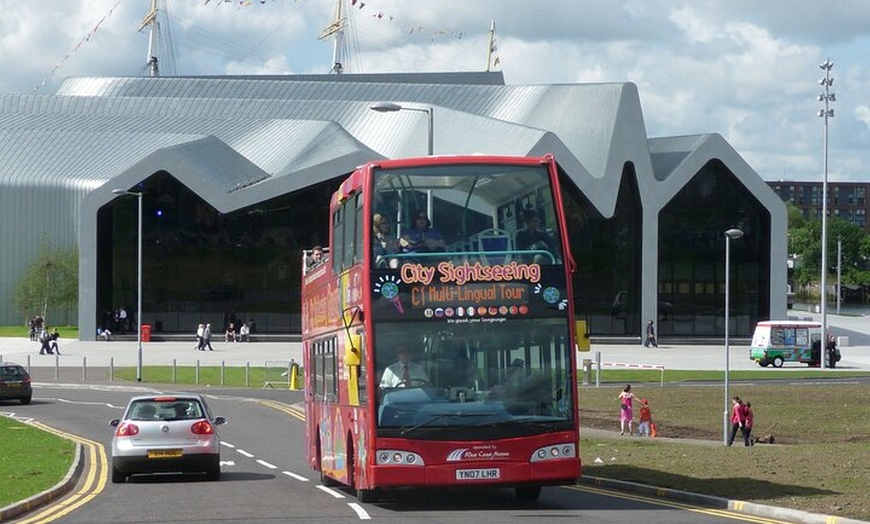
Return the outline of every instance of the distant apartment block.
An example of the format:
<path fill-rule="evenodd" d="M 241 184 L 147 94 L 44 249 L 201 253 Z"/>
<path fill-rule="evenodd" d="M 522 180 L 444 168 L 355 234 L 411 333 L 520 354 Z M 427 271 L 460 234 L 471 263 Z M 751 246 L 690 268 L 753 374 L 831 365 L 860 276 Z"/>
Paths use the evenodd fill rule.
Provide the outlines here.
<path fill-rule="evenodd" d="M 867 220 L 868 208 L 868 201 L 867 196 L 870 183 L 864 182 L 832 182 L 828 181 L 828 212 L 830 217 L 835 217 L 859 226 L 870 234 L 870 224 Z M 778 194 L 783 201 L 794 205 L 802 211 L 804 218 L 820 218 L 822 211 L 822 182 L 768 181 L 768 185 Z"/>

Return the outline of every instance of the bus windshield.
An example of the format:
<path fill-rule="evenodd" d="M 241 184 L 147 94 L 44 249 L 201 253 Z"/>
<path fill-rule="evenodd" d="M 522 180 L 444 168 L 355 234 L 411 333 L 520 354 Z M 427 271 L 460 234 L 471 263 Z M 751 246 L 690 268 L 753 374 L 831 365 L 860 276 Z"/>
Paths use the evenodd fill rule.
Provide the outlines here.
<path fill-rule="evenodd" d="M 573 424 L 571 352 L 565 273 L 554 202 L 548 170 L 544 165 L 457 164 L 374 170 L 373 181 L 371 253 L 373 348 L 378 390 L 377 435 L 425 439 L 465 439 L 522 436 L 570 429 Z"/>
<path fill-rule="evenodd" d="M 464 316 L 449 324 L 441 325 L 425 322 L 412 322 L 399 325 L 381 324 L 375 329 L 378 342 L 375 362 L 379 378 L 378 434 L 424 438 L 475 438 L 474 428 L 479 428 L 487 434 L 508 437 L 566 429 L 573 420 L 570 371 L 572 346 L 564 321 L 550 320 L 480 318 Z"/>
<path fill-rule="evenodd" d="M 523 263 L 534 262 L 544 265 L 561 265 L 559 234 L 547 169 L 543 166 L 477 165 L 434 165 L 400 169 L 376 170 L 374 175 L 373 262 L 376 267 L 396 267 L 407 260 L 428 264 L 438 261 L 500 263 L 513 261 Z"/>

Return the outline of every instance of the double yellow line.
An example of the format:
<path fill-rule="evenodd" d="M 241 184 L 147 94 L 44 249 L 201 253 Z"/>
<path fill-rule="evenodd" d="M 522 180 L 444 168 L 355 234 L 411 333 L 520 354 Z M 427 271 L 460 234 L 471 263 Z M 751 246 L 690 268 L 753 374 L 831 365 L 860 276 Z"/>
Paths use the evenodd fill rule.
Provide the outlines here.
<path fill-rule="evenodd" d="M 50 433 L 64 437 L 81 445 L 84 451 L 82 458 L 86 457 L 84 465 L 85 471 L 85 477 L 80 488 L 68 497 L 56 503 L 53 503 L 31 515 L 17 522 L 17 524 L 47 523 L 58 519 L 68 514 L 87 503 L 101 493 L 105 487 L 108 475 L 108 461 L 104 446 L 100 443 L 83 438 L 73 434 L 67 433 L 38 422 L 32 422 L 32 425 Z"/>
<path fill-rule="evenodd" d="M 305 421 L 305 413 L 303 408 L 277 401 L 267 400 L 260 400 L 259 402 L 263 405 L 283 412 L 301 421 Z"/>

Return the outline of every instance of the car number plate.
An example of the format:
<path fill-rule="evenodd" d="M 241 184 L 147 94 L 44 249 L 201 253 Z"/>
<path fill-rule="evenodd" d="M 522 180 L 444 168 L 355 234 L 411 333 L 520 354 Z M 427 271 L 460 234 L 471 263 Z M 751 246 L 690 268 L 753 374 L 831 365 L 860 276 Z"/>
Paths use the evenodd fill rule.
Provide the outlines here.
<path fill-rule="evenodd" d="M 181 457 L 183 453 L 181 449 L 158 449 L 154 450 L 148 450 L 147 455 L 149 459 L 174 458 Z"/>
<path fill-rule="evenodd" d="M 19 383 L 7 383 L 6 386 L 10 388 L 18 388 L 22 385 Z"/>
<path fill-rule="evenodd" d="M 460 469 L 456 470 L 456 480 L 460 481 L 477 480 L 487 480 L 500 479 L 500 468 L 487 468 L 485 469 Z"/>

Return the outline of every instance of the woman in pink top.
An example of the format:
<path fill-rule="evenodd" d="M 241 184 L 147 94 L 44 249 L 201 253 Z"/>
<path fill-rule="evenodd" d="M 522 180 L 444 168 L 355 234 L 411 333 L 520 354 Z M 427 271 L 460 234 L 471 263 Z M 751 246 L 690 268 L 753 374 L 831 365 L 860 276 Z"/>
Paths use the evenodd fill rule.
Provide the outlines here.
<path fill-rule="evenodd" d="M 620 426 L 621 430 L 620 435 L 624 435 L 627 422 L 629 435 L 632 435 L 632 429 L 633 411 L 632 402 L 634 398 L 634 395 L 631 391 L 631 386 L 627 385 L 621 393 L 617 397 L 621 404 L 620 415 Z"/>
<path fill-rule="evenodd" d="M 751 403 L 747 401 L 745 404 L 745 413 L 744 434 L 744 438 L 745 446 L 749 446 L 753 445 L 751 434 L 752 429 L 754 422 L 754 414 L 751 408 Z"/>
<path fill-rule="evenodd" d="M 746 419 L 746 408 L 742 401 L 737 395 L 732 398 L 733 405 L 731 419 L 732 426 L 729 438 L 727 443 L 728 447 L 732 445 L 738 430 L 739 429 L 743 435 L 746 442 L 748 442 L 745 425 Z"/>

